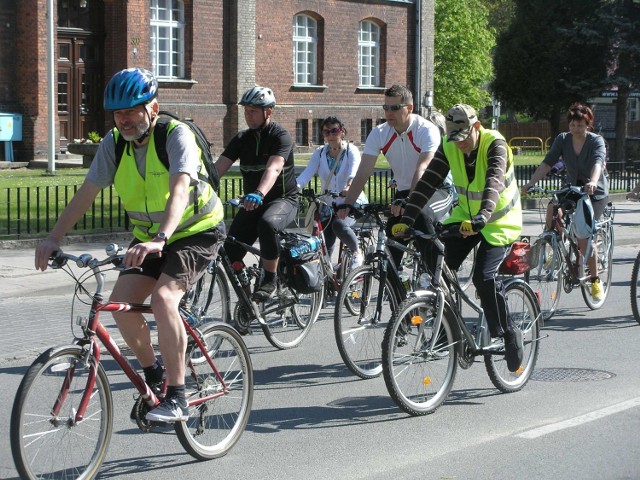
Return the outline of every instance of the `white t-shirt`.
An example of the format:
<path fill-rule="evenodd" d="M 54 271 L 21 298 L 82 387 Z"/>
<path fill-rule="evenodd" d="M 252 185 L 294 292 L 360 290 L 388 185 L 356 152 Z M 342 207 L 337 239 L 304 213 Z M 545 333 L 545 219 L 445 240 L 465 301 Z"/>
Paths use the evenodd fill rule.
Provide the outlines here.
<path fill-rule="evenodd" d="M 409 190 L 416 171 L 420 154 L 424 152 L 435 152 L 441 143 L 440 131 L 433 123 L 416 114 L 410 114 L 410 124 L 406 131 L 400 134 L 386 122 L 375 127 L 368 136 L 362 153 L 377 156 L 382 152 L 392 168 L 394 177 L 397 183 L 397 190 Z"/>

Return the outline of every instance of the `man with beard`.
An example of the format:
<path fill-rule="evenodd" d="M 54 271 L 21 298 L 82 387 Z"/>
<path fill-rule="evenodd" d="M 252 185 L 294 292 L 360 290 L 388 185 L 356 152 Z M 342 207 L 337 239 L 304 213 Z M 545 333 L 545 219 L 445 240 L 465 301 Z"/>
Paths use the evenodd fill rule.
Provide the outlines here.
<path fill-rule="evenodd" d="M 83 184 L 62 213 L 49 235 L 36 248 L 35 267 L 44 271 L 53 252 L 57 251 L 64 236 L 91 206 L 96 197 L 105 188 L 114 185 L 133 225 L 134 238 L 124 258 L 125 271 L 121 272 L 111 295 L 111 301 L 127 303 L 142 303 L 150 296 L 158 333 L 158 341 L 164 368 L 156 358 L 148 326 L 142 314 L 114 312 L 114 317 L 124 340 L 134 353 L 144 372 L 146 382 L 156 393 L 160 392 L 166 368 L 167 393 L 161 404 L 146 414 L 147 420 L 164 422 L 187 421 L 189 414 L 185 394 L 185 368 L 186 335 L 179 313 L 179 303 L 184 294 L 205 271 L 224 235 L 223 206 L 208 181 L 197 143 L 191 130 L 181 122 L 158 123 L 159 106 L 157 100 L 158 82 L 151 72 L 136 67 L 116 72 L 107 85 L 104 96 L 104 109 L 112 112 L 115 126 L 103 139 Z M 165 165 L 156 152 L 156 139 L 165 134 L 169 167 Z M 125 142 L 123 150 L 116 149 L 120 136 Z M 131 419 L 136 421 L 136 412 L 132 410 Z"/>

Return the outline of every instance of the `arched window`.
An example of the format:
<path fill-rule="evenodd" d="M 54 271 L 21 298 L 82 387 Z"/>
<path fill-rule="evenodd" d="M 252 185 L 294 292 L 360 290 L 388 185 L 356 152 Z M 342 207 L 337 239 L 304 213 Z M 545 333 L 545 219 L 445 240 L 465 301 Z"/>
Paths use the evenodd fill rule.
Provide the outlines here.
<path fill-rule="evenodd" d="M 359 81 L 360 87 L 376 87 L 380 86 L 380 76 L 379 72 L 380 56 L 380 27 L 372 21 L 362 21 L 359 28 L 358 49 Z"/>
<path fill-rule="evenodd" d="M 318 32 L 316 20 L 309 16 L 303 14 L 294 16 L 293 23 L 293 63 L 294 85 L 317 85 L 317 54 Z"/>
<path fill-rule="evenodd" d="M 185 18 L 184 3 L 180 0 L 150 0 L 151 10 L 151 60 L 154 73 L 159 78 L 184 78 L 185 72 L 185 41 L 184 37 L 185 27 Z"/>

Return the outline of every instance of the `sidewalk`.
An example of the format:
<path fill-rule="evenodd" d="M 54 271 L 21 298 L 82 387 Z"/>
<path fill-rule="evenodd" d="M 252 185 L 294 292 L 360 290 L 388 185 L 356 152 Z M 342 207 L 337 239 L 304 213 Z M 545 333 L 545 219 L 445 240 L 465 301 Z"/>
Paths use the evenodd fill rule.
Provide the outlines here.
<path fill-rule="evenodd" d="M 41 352 L 48 346 L 65 343 L 70 340 L 71 300 L 74 284 L 73 280 L 63 272 L 49 269 L 43 273 L 34 269 L 34 255 L 35 241 L 3 242 L 0 251 L 0 309 L 3 313 L 0 341 L 0 363 L 15 359 L 34 358 L 34 352 Z M 626 201 L 621 194 L 619 199 L 614 198 L 615 214 L 615 246 L 640 245 L 640 204 Z M 105 256 L 104 246 L 112 241 L 127 246 L 129 236 L 120 235 L 116 238 L 104 235 L 99 237 L 76 237 L 73 242 L 62 247 L 67 252 L 76 254 L 89 253 L 101 259 Z M 544 209 L 524 209 L 524 221 L 523 236 L 529 236 L 532 243 L 542 229 Z M 87 306 L 75 301 L 74 317 L 87 314 Z M 105 319 L 110 332 L 119 337 L 111 319 Z M 107 287 L 108 291 L 116 277 L 115 273 L 107 277 Z M 94 286 L 90 280 L 89 286 Z"/>

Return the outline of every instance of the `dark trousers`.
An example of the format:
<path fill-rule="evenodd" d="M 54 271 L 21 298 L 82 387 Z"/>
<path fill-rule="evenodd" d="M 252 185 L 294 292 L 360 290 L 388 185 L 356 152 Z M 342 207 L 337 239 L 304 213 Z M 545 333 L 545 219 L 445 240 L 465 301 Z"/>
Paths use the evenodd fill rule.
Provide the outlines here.
<path fill-rule="evenodd" d="M 295 199 L 287 198 L 279 198 L 269 202 L 252 211 L 239 210 L 229 229 L 228 235 L 247 244 L 252 245 L 258 238 L 260 245 L 261 256 L 267 260 L 273 260 L 280 257 L 280 244 L 277 232 L 284 230 L 296 219 L 298 203 Z M 246 254 L 246 249 L 225 241 L 225 249 L 232 263 L 233 262 L 242 260 Z"/>
<path fill-rule="evenodd" d="M 457 270 L 477 243 L 479 246 L 472 280 L 478 294 L 487 322 L 491 336 L 496 337 L 502 336 L 504 332 L 512 329 L 512 325 L 507 315 L 505 299 L 500 287 L 496 292 L 496 276 L 498 268 L 511 246 L 492 246 L 484 238 L 481 233 L 464 238 L 460 237 L 449 237 L 443 240 L 446 247 L 445 261 L 451 269 Z"/>

